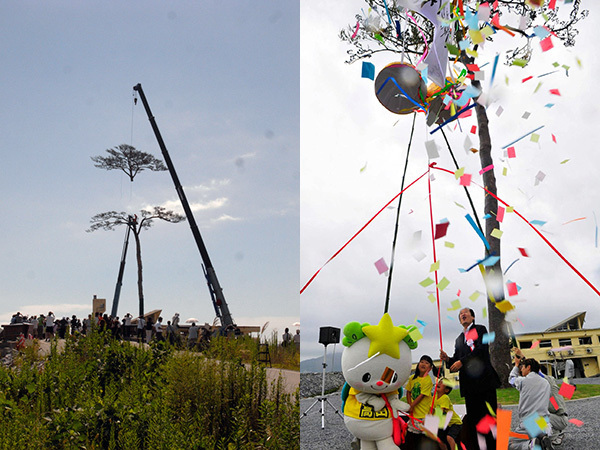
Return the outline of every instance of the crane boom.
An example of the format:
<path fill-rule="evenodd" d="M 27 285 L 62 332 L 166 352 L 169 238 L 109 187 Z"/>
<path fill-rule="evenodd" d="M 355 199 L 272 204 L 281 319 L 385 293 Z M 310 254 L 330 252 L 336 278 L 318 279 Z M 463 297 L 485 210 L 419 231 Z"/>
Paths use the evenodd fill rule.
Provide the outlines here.
<path fill-rule="evenodd" d="M 135 220 L 130 215 L 128 219 L 129 220 L 124 241 L 117 281 L 114 294 L 112 307 L 111 312 L 111 317 L 117 317 L 117 312 L 120 296 L 125 265 L 128 246 L 130 233 L 131 229 L 130 225 L 132 220 Z"/>
<path fill-rule="evenodd" d="M 142 101 L 162 153 L 178 194 L 205 267 L 207 281 L 213 304 L 223 327 L 234 325 L 234 323 L 211 261 L 185 194 L 163 140 L 140 83 L 132 88 L 138 92 Z"/>

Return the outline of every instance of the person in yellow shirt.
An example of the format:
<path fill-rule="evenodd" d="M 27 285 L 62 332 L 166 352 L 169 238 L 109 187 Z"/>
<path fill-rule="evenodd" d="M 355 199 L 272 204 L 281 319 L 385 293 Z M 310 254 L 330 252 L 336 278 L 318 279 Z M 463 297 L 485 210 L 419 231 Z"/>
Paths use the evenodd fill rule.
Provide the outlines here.
<path fill-rule="evenodd" d="M 423 355 L 420 360 L 416 368 L 415 373 L 409 380 L 406 387 L 407 393 L 407 402 L 410 406 L 409 414 L 416 419 L 424 419 L 431 409 L 433 383 L 429 374 L 433 367 L 433 360 L 427 355 Z"/>
<path fill-rule="evenodd" d="M 430 411 L 432 404 L 432 393 L 433 383 L 429 373 L 433 369 L 435 370 L 431 357 L 427 355 L 423 355 L 420 359 L 413 376 L 411 376 L 406 386 L 406 401 L 410 406 L 408 413 L 411 417 L 407 420 L 408 428 L 406 438 L 406 448 L 420 448 L 422 444 L 422 440 L 426 438 L 422 430 L 422 423 L 425 417 Z"/>
<path fill-rule="evenodd" d="M 444 379 L 440 379 L 437 384 L 436 393 L 436 398 L 434 404 L 435 408 L 440 407 L 445 414 L 453 413 L 446 429 L 440 429 L 438 433 L 438 438 L 441 440 L 442 450 L 448 449 L 453 450 L 456 448 L 456 440 L 460 432 L 462 425 L 462 420 L 454 411 L 452 402 L 448 396 L 452 390 L 452 388 L 449 384 L 448 380 Z"/>

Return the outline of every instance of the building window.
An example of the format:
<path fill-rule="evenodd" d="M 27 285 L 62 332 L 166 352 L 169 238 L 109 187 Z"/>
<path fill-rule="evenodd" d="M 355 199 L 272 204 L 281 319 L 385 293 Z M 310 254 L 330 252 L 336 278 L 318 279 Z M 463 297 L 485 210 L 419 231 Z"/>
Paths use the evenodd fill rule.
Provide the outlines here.
<path fill-rule="evenodd" d="M 521 341 L 520 344 L 520 348 L 523 349 L 527 349 L 531 348 L 532 344 L 532 342 L 530 341 Z"/>
<path fill-rule="evenodd" d="M 570 346 L 572 345 L 572 341 L 571 338 L 562 338 L 564 339 L 559 339 L 559 346 L 563 347 L 564 346 Z"/>
<path fill-rule="evenodd" d="M 551 340 L 540 340 L 539 345 L 539 347 L 544 348 L 552 347 L 552 345 Z"/>
<path fill-rule="evenodd" d="M 579 344 L 582 345 L 592 345 L 592 340 L 591 336 L 586 336 L 588 337 L 580 337 L 579 340 Z"/>

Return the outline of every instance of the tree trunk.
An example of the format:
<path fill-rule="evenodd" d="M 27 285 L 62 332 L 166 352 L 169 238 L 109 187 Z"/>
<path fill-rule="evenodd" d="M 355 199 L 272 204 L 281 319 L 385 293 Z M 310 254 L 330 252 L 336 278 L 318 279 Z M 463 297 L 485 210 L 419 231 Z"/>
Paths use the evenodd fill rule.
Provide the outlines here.
<path fill-rule="evenodd" d="M 490 354 L 492 363 L 500 378 L 503 387 L 508 387 L 508 376 L 511 369 L 510 360 L 510 337 L 507 332 L 507 326 L 502 312 L 494 304 L 504 300 L 504 293 L 502 272 L 500 259 L 496 264 L 486 269 L 486 282 L 488 297 L 487 305 L 489 321 L 489 332 L 495 332 L 495 340 L 490 345 Z M 479 152 L 482 169 L 494 164 L 491 154 L 492 148 L 488 125 L 488 120 L 485 108 L 478 104 L 475 108 L 477 117 L 480 145 Z M 501 257 L 500 246 L 500 240 L 490 235 L 495 228 L 501 229 L 496 218 L 498 202 L 494 197 L 486 193 L 484 204 L 484 214 L 491 216 L 486 221 L 485 234 L 491 250 L 485 256 L 493 253 L 497 256 Z M 497 195 L 496 179 L 494 170 L 492 169 L 483 173 L 483 184 L 492 194 Z"/>
<path fill-rule="evenodd" d="M 141 231 L 141 228 L 139 229 L 132 228 L 133 233 L 135 238 L 136 246 L 136 254 L 138 273 L 138 285 L 139 307 L 139 316 L 144 316 L 144 301 L 143 286 L 142 267 L 141 248 L 141 244 L 139 236 L 139 232 Z"/>

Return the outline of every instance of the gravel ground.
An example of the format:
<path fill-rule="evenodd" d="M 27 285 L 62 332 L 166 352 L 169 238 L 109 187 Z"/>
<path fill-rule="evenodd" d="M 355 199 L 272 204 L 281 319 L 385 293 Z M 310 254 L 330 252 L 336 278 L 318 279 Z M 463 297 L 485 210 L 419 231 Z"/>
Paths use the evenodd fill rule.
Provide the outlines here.
<path fill-rule="evenodd" d="M 346 429 L 341 413 L 341 398 L 339 392 L 324 396 L 325 401 L 324 428 L 322 428 L 321 402 L 319 400 L 322 378 L 320 373 L 317 377 L 308 377 L 303 373 L 301 377 L 301 396 L 304 388 L 304 392 L 311 391 L 306 385 L 310 379 L 314 385 L 312 390 L 317 392 L 317 397 L 302 398 L 300 403 L 301 419 L 301 448 L 306 450 L 351 449 L 351 444 L 353 437 Z M 567 411 L 570 418 L 581 420 L 584 424 L 580 428 L 571 423 L 565 431 L 565 437 L 561 446 L 555 447 L 559 450 L 591 450 L 599 448 L 600 422 L 597 417 L 600 410 L 600 397 L 592 397 L 593 398 L 567 401 Z M 575 379 L 573 384 L 600 384 L 600 378 Z M 516 406 L 506 406 L 506 409 L 516 410 Z M 517 425 L 513 416 L 513 427 Z"/>

